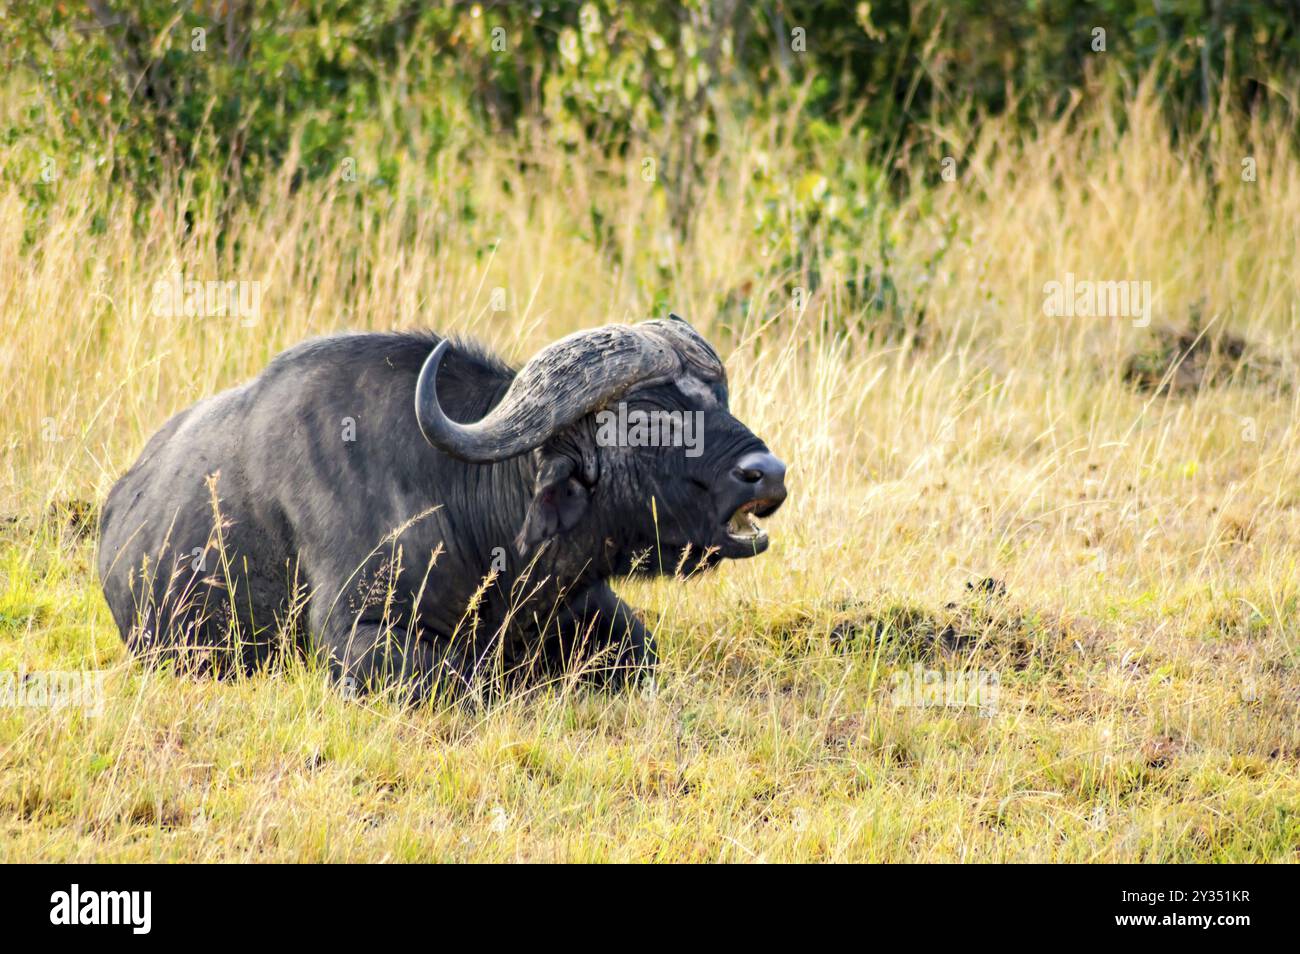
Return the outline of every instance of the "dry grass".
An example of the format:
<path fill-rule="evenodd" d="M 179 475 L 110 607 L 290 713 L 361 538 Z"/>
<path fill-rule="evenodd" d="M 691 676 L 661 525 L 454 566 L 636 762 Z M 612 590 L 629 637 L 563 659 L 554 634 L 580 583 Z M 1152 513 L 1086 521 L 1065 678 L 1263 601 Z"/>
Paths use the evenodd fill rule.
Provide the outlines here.
<path fill-rule="evenodd" d="M 60 180 L 47 220 L 35 222 L 15 187 L 0 186 L 0 385 L 6 417 L 0 561 L 0 669 L 108 669 L 104 712 L 0 708 L 0 858 L 151 860 L 850 860 L 1293 861 L 1300 845 L 1300 572 L 1300 472 L 1294 335 L 1300 291 L 1300 164 L 1282 125 L 1218 118 L 1208 152 L 1176 145 L 1143 94 L 1025 135 L 997 123 L 936 131 L 936 156 L 962 156 L 956 183 L 914 165 L 910 189 L 872 204 L 855 222 L 868 258 L 880 233 L 893 237 L 892 275 L 904 299 L 877 322 L 926 315 L 917 335 L 872 335 L 829 281 L 797 312 L 789 290 L 813 279 L 777 270 L 753 224 L 759 202 L 798 217 L 818 203 L 855 202 L 849 170 L 863 143 L 825 145 L 815 169 L 796 164 L 783 121 L 734 131 L 702 185 L 697 226 L 684 242 L 670 230 L 661 185 L 643 182 L 635 148 L 625 165 L 561 152 L 539 140 L 469 142 L 432 177 L 404 172 L 393 200 L 357 199 L 349 183 L 276 190 L 234 217 L 222 244 L 212 215 L 199 213 L 188 236 L 173 193 L 138 212 L 123 200 L 95 223 L 95 178 Z M 559 686 L 474 713 L 346 702 L 307 667 L 220 685 L 141 670 L 125 658 L 92 574 L 93 543 L 48 514 L 51 503 L 97 500 L 174 410 L 253 375 L 282 347 L 334 329 L 430 327 L 475 333 L 516 360 L 570 329 L 650 316 L 664 301 L 690 318 L 727 353 L 736 413 L 790 463 L 791 500 L 772 522 L 772 551 L 697 582 L 622 585 L 621 592 L 656 620 L 665 660 L 657 693 L 611 697 Z M 1191 393 L 1138 392 L 1123 380 L 1124 360 L 1154 334 L 1119 318 L 1046 318 L 1042 285 L 1070 271 L 1081 277 L 1150 280 L 1159 294 L 1153 324 L 1181 327 L 1198 304 L 1212 335 L 1226 329 L 1248 341 L 1265 372 L 1235 374 Z M 149 312 L 153 282 L 178 270 L 193 278 L 263 281 L 262 320 L 160 319 Z M 994 672 L 1000 683 L 995 713 L 893 706 L 894 675 L 916 664 L 945 673 Z M 1006 595 L 970 593 L 967 581 L 1004 580 Z M 0 160 L 11 171 L 31 161 L 14 146 Z M 1241 181 L 1242 157 L 1257 159 L 1258 181 Z M 506 290 L 506 311 L 489 307 L 496 287 Z M 818 225 L 801 242 L 833 241 Z M 827 191 L 797 186 L 824 173 Z"/>

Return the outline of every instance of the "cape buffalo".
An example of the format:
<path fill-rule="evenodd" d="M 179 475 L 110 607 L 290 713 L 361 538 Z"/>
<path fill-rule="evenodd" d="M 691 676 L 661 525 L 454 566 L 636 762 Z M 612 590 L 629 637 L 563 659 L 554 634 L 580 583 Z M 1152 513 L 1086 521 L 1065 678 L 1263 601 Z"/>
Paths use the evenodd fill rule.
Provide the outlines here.
<path fill-rule="evenodd" d="M 729 410 L 725 370 L 715 351 L 685 320 L 673 317 L 574 333 L 537 353 L 518 373 L 474 344 L 425 333 L 352 333 L 310 341 L 279 354 L 255 380 L 198 403 L 168 421 L 110 493 L 102 514 L 98 571 L 115 621 L 132 652 L 219 673 L 254 670 L 285 644 L 318 651 L 348 689 L 395 684 L 417 700 L 442 687 L 474 685 L 485 677 L 574 664 L 615 683 L 655 665 L 653 634 L 607 583 L 628 572 L 682 573 L 761 553 L 769 540 L 751 517 L 772 514 L 785 498 L 784 465 Z"/>

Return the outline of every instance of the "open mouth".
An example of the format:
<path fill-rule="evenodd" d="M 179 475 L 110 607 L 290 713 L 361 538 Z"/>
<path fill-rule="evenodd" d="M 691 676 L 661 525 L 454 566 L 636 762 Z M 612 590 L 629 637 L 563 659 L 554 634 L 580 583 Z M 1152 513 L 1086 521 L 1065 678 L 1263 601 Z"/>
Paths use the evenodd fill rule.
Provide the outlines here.
<path fill-rule="evenodd" d="M 761 499 L 755 499 L 740 505 L 723 524 L 723 529 L 728 542 L 753 553 L 761 552 L 769 542 L 768 534 L 757 521 L 756 516 L 765 516 L 776 510 L 777 502 Z"/>

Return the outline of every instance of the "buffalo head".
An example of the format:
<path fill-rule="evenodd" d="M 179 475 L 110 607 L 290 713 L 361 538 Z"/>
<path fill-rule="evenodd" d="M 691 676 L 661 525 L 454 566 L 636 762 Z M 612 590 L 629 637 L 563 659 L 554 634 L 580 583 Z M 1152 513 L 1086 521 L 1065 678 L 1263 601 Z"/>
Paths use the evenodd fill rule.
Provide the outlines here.
<path fill-rule="evenodd" d="M 439 403 L 436 386 L 439 367 L 449 345 L 444 341 L 433 350 L 420 373 L 415 398 L 417 421 L 430 445 L 467 463 L 489 464 L 531 453 L 535 459 L 533 495 L 516 543 L 522 553 L 550 539 L 583 529 L 604 539 L 612 560 L 624 569 L 673 570 L 692 558 L 691 568 L 712 566 L 722 559 L 752 556 L 768 548 L 768 536 L 753 520 L 773 513 L 786 497 L 784 464 L 729 411 L 726 372 L 714 349 L 685 321 L 675 316 L 631 326 L 616 325 L 575 333 L 543 349 L 520 370 L 500 402 L 480 421 L 460 424 L 449 419 Z"/>

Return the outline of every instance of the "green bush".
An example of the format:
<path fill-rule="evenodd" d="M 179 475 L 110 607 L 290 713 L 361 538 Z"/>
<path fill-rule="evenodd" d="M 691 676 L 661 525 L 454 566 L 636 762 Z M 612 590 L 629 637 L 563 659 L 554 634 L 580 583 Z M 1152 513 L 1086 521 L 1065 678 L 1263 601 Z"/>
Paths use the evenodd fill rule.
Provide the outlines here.
<path fill-rule="evenodd" d="M 479 4 L 409 0 L 229 0 L 179 3 L 162 0 L 12 0 L 0 14 L 0 51 L 40 89 L 5 135 L 80 161 L 110 166 L 115 179 L 145 187 L 185 169 L 202 189 L 237 197 L 288 165 L 293 177 L 327 175 L 339 170 L 355 141 L 371 142 L 378 154 L 429 162 L 468 121 L 496 129 L 536 116 L 560 142 L 596 141 L 615 151 L 634 138 L 662 143 L 678 219 L 690 210 L 690 176 L 730 117 L 788 106 L 797 97 L 809 120 L 865 128 L 882 155 L 914 147 L 926 118 L 950 109 L 1061 108 L 1093 72 L 1126 81 L 1153 70 L 1172 109 L 1190 112 L 1226 97 L 1246 107 L 1294 85 L 1300 41 L 1288 0 L 1225 3 L 1213 0 L 1123 0 L 1036 0 L 1021 5 L 893 0 L 866 2 L 695 0 L 675 4 L 554 1 Z M 1105 49 L 1099 51 L 1097 29 L 1105 30 Z"/>

